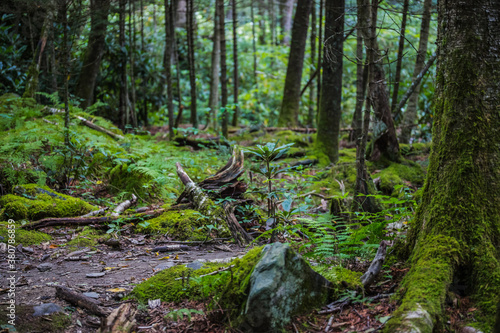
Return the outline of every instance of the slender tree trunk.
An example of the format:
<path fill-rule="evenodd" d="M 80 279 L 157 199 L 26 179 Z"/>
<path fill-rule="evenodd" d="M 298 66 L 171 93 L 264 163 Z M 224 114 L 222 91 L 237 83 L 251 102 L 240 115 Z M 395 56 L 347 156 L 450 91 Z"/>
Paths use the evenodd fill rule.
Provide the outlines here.
<path fill-rule="evenodd" d="M 298 125 L 298 119 L 300 104 L 300 90 L 303 67 L 306 42 L 310 11 L 312 4 L 312 0 L 299 0 L 298 3 L 292 31 L 292 38 L 288 63 L 282 104 L 278 121 L 278 126 L 295 127 Z"/>
<path fill-rule="evenodd" d="M 121 49 L 120 58 L 120 80 L 119 103 L 119 112 L 120 126 L 123 130 L 128 123 L 127 101 L 128 99 L 127 92 L 127 57 L 124 51 L 125 47 L 125 14 L 126 0 L 119 0 L 119 44 Z"/>
<path fill-rule="evenodd" d="M 311 33 L 310 37 L 311 57 L 310 75 L 309 79 L 311 83 L 309 87 L 309 100 L 308 113 L 307 126 L 312 128 L 314 125 L 314 109 L 315 111 L 313 100 L 314 102 L 315 93 L 313 80 L 315 75 L 317 75 L 315 65 L 316 51 L 316 40 L 317 36 L 316 29 L 317 29 L 316 24 L 316 7 L 314 2 L 311 9 Z"/>
<path fill-rule="evenodd" d="M 405 38 L 405 32 L 406 28 L 407 16 L 409 4 L 409 0 L 404 0 L 402 22 L 401 26 L 399 44 L 398 51 L 398 55 L 396 69 L 394 85 L 391 108 L 391 112 L 394 113 L 397 103 L 399 87 L 401 76 L 402 61 L 403 57 Z"/>
<path fill-rule="evenodd" d="M 198 128 L 197 105 L 196 78 L 195 70 L 194 47 L 194 11 L 193 0 L 187 0 L 186 6 L 187 10 L 186 16 L 187 24 L 187 30 L 188 52 L 189 75 L 191 92 L 191 107 L 190 105 L 191 112 L 190 117 L 191 123 L 194 128 Z"/>
<path fill-rule="evenodd" d="M 341 113 L 342 91 L 343 55 L 345 1 L 346 0 L 329 0 L 325 5 L 325 20 L 326 18 L 325 30 L 324 62 L 320 111 L 318 118 L 318 125 L 317 138 L 315 143 L 316 149 L 327 156 L 332 163 L 338 162 L 338 143 L 340 128 Z"/>
<path fill-rule="evenodd" d="M 317 86 L 316 93 L 317 91 L 316 102 L 317 110 L 316 114 L 319 115 L 320 106 L 321 92 L 321 82 L 322 60 L 322 52 L 323 38 L 322 34 L 323 18 L 323 9 L 324 5 L 323 0 L 319 0 L 319 18 L 318 27 L 319 31 L 318 33 L 318 37 L 317 68 L 318 73 L 317 76 Z"/>
<path fill-rule="evenodd" d="M 226 49 L 225 24 L 224 0 L 217 0 L 218 5 L 219 9 L 220 29 L 220 43 L 221 53 L 220 51 L 221 59 L 221 73 L 220 77 L 221 85 L 221 98 L 222 118 L 222 135 L 227 138 L 228 136 L 228 125 L 229 121 L 228 117 L 228 113 L 226 109 L 228 101 L 227 78 L 227 72 Z"/>
<path fill-rule="evenodd" d="M 398 161 L 400 157 L 399 152 L 399 146 L 390 108 L 388 93 L 385 80 L 385 75 L 381 61 L 377 59 L 380 55 L 378 44 L 376 39 L 376 35 L 371 35 L 367 34 L 368 29 L 360 29 L 367 49 L 372 49 L 375 54 L 375 60 L 373 68 L 373 75 L 372 80 L 368 82 L 368 94 L 373 107 L 376 120 L 374 126 L 373 141 L 370 159 L 376 161 L 383 157 L 391 161 Z M 362 11 L 369 11 L 371 6 L 363 5 L 357 10 Z M 377 22 L 364 22 L 365 26 L 375 27 Z M 378 7 L 378 2 L 371 5 Z M 369 15 L 363 15 L 363 17 L 369 17 Z M 371 18 L 374 19 L 374 14 Z"/>
<path fill-rule="evenodd" d="M 175 128 L 178 128 L 180 125 L 182 120 L 182 116 L 184 108 L 182 97 L 181 86 L 180 67 L 179 54 L 177 44 L 175 41 L 173 44 L 173 49 L 176 68 L 176 83 L 177 87 L 176 92 L 178 103 L 178 110 L 177 115 L 175 121 Z"/>
<path fill-rule="evenodd" d="M 254 82 L 257 87 L 257 58 L 256 39 L 255 24 L 254 5 L 254 1 L 251 1 L 250 7 L 251 11 L 252 32 L 252 39 L 253 59 L 253 72 Z"/>
<path fill-rule="evenodd" d="M 211 59 L 211 67 L 210 90 L 209 100 L 210 116 L 207 122 L 209 124 L 217 131 L 219 126 L 218 125 L 218 116 L 219 94 L 219 83 L 220 61 L 220 22 L 219 5 L 217 1 L 214 12 L 214 22 L 213 43 Z"/>
<path fill-rule="evenodd" d="M 129 41 L 130 55 L 129 59 L 131 88 L 130 91 L 130 110 L 132 126 L 137 127 L 136 101 L 135 75 L 134 71 L 135 59 L 135 54 L 136 50 L 135 43 L 136 36 L 135 31 L 135 17 L 134 19 L 135 11 L 134 0 L 129 0 Z"/>
<path fill-rule="evenodd" d="M 258 0 L 259 7 L 258 5 L 259 12 L 258 10 L 259 18 L 258 24 L 259 26 L 259 33 L 260 31 L 259 38 L 259 44 L 261 45 L 265 45 L 266 43 L 266 33 L 265 12 L 265 1 L 267 0 Z"/>
<path fill-rule="evenodd" d="M 438 55 L 433 133 L 432 145 L 427 177 L 421 201 L 406 240 L 407 255 L 411 255 L 411 267 L 401 284 L 404 288 L 400 305 L 386 325 L 386 332 L 415 332 L 416 326 L 420 332 L 438 331 L 446 323 L 445 300 L 453 286 L 463 285 L 467 296 L 473 302 L 470 306 L 478 309 L 474 314 L 477 330 L 491 333 L 497 304 L 500 300 L 500 204 L 500 115 L 498 107 L 500 103 L 500 24 L 500 2 L 488 0 L 458 0 L 454 1 L 438 1 Z"/>
<path fill-rule="evenodd" d="M 174 27 L 173 0 L 164 0 L 165 12 L 165 30 L 166 40 L 164 56 L 164 66 L 167 88 L 167 105 L 168 111 L 169 133 L 169 139 L 173 141 L 174 135 L 174 127 L 175 125 L 173 99 L 173 90 L 172 81 L 171 64 L 173 44 L 174 32 Z"/>
<path fill-rule="evenodd" d="M 80 107 L 84 109 L 91 105 L 94 101 L 94 93 L 96 80 L 100 70 L 100 65 L 104 51 L 105 43 L 106 31 L 108 23 L 108 17 L 110 5 L 110 0 L 92 0 L 90 5 L 91 25 L 91 29 L 80 75 L 76 85 L 75 95 L 82 99 Z"/>
<path fill-rule="evenodd" d="M 425 60 L 427 52 L 427 48 L 429 36 L 429 32 L 431 13 L 432 0 L 424 0 L 424 10 L 421 25 L 419 45 L 418 53 L 417 54 L 413 77 L 416 78 L 420 73 L 425 64 Z M 418 97 L 420 89 L 420 83 L 415 89 L 408 102 L 408 106 L 403 118 L 403 126 L 401 131 L 400 140 L 403 143 L 409 143 L 410 141 L 412 130 L 416 120 L 417 116 Z"/>
<path fill-rule="evenodd" d="M 350 135 L 350 141 L 356 141 L 360 137 L 362 130 L 362 126 L 363 122 L 362 117 L 362 110 L 364 102 L 365 97 L 366 87 L 367 80 L 364 80 L 363 49 L 363 39 L 361 34 L 358 30 L 357 35 L 356 56 L 356 101 L 351 128 L 353 129 Z M 361 25 L 358 19 L 358 29 Z"/>
<path fill-rule="evenodd" d="M 276 45 L 276 39 L 277 41 L 276 34 L 276 21 L 275 4 L 274 0 L 268 0 L 268 9 L 270 24 L 271 36 L 271 40 L 270 45 Z"/>
<path fill-rule="evenodd" d="M 282 18 L 282 30 L 283 38 L 282 42 L 283 44 L 288 46 L 290 44 L 291 36 L 290 34 L 292 27 L 293 10 L 294 6 L 295 0 L 282 0 L 282 4 L 283 8 L 282 13 L 283 13 Z"/>
<path fill-rule="evenodd" d="M 64 133 L 65 145 L 69 146 L 70 142 L 69 135 L 70 114 L 69 105 L 69 81 L 68 77 L 69 73 L 69 63 L 70 51 L 68 35 L 69 31 L 68 17 L 68 13 L 69 1 L 63 0 L 63 6 L 62 10 L 63 16 L 63 76 L 64 74 L 63 80 L 64 84 L 63 99 L 65 111 L 65 126 Z"/>
<path fill-rule="evenodd" d="M 239 117 L 238 96 L 239 92 L 239 81 L 238 74 L 239 76 L 238 67 L 238 50 L 237 27 L 237 13 L 236 0 L 232 0 L 233 18 L 233 61 L 234 65 L 233 74 L 233 101 L 235 106 L 233 118 L 232 123 L 233 127 L 238 125 Z"/>

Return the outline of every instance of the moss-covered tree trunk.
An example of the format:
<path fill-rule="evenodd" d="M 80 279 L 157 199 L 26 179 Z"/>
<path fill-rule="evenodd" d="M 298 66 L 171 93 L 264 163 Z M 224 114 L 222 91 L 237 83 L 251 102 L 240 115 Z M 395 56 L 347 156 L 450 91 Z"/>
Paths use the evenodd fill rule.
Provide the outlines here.
<path fill-rule="evenodd" d="M 301 82 L 304 60 L 305 49 L 307 37 L 307 33 L 309 21 L 309 17 L 312 4 L 312 0 L 298 0 L 297 7 L 292 30 L 292 37 L 284 90 L 282 104 L 278 121 L 278 126 L 295 127 L 298 125 L 298 118 L 300 106 L 300 100 Z"/>
<path fill-rule="evenodd" d="M 468 286 L 464 293 L 471 296 L 480 310 L 475 313 L 476 325 L 481 325 L 484 332 L 491 330 L 496 305 L 500 297 L 500 189 L 500 52 L 500 2 L 488 0 L 457 0 L 453 1 L 440 1 L 438 8 L 439 23 L 438 40 L 438 65 L 432 153 L 421 205 L 412 224 L 407 243 L 408 249 L 411 253 L 411 268 L 402 285 L 402 304 L 388 324 L 386 330 L 390 332 L 430 332 L 437 329 L 447 320 L 443 317 L 445 299 L 448 288 L 453 291 L 452 282 Z"/>
<path fill-rule="evenodd" d="M 333 163 L 338 162 L 338 144 L 340 128 L 342 93 L 343 50 L 344 32 L 344 22 L 345 0 L 332 0 L 325 3 L 325 34 L 324 57 L 322 84 L 322 89 L 318 121 L 317 139 L 315 145 L 319 152 L 328 156 L 329 160 Z"/>
<path fill-rule="evenodd" d="M 82 99 L 81 107 L 85 108 L 92 104 L 94 99 L 94 90 L 97 77 L 99 73 L 101 60 L 104 52 L 106 32 L 106 30 L 108 23 L 108 16 L 110 5 L 110 0 L 93 0 L 90 5 L 91 27 L 88 44 L 85 53 L 84 60 L 76 88 L 75 94 Z"/>

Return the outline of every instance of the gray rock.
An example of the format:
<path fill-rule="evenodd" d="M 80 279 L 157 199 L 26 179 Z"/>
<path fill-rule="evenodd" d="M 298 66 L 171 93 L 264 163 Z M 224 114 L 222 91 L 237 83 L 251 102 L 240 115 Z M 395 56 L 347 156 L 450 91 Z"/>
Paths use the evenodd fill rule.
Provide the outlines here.
<path fill-rule="evenodd" d="M 175 263 L 173 262 L 162 262 L 156 266 L 154 270 L 156 271 L 160 271 L 175 266 Z"/>
<path fill-rule="evenodd" d="M 86 274 L 86 277 L 89 278 L 97 278 L 102 277 L 106 274 L 102 272 L 103 273 L 90 273 Z"/>
<path fill-rule="evenodd" d="M 51 270 L 53 267 L 54 266 L 50 263 L 42 263 L 44 264 L 40 264 L 37 268 L 40 272 L 43 272 Z"/>
<path fill-rule="evenodd" d="M 202 268 L 204 264 L 205 263 L 197 260 L 187 264 L 186 267 L 195 270 Z"/>
<path fill-rule="evenodd" d="M 91 298 L 97 299 L 101 296 L 97 293 L 95 292 L 86 292 L 82 294 L 84 295 Z"/>
<path fill-rule="evenodd" d="M 333 285 L 320 274 L 313 271 L 304 259 L 290 248 L 289 244 L 274 243 L 266 246 L 263 250 L 263 256 L 254 269 L 250 278 L 250 289 L 243 317 L 243 324 L 241 328 L 244 332 L 281 332 L 284 326 L 290 322 L 291 316 L 326 303 Z"/>
<path fill-rule="evenodd" d="M 46 304 L 42 304 L 33 307 L 34 311 L 34 312 L 33 316 L 38 316 L 49 315 L 53 313 L 60 312 L 63 310 L 59 305 L 52 303 L 48 303 Z"/>

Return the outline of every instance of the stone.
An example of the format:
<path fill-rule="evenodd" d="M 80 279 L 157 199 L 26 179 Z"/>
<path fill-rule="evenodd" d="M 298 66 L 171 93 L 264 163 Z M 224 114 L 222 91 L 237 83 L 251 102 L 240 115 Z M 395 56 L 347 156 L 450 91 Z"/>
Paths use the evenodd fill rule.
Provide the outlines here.
<path fill-rule="evenodd" d="M 86 277 L 89 278 L 97 278 L 102 277 L 106 274 L 103 272 L 101 273 L 90 273 L 86 274 Z"/>
<path fill-rule="evenodd" d="M 159 264 L 154 268 L 155 272 L 157 272 L 175 266 L 175 264 L 174 262 L 170 262 L 166 261 L 168 262 L 163 262 Z"/>
<path fill-rule="evenodd" d="M 34 311 L 33 317 L 34 316 L 38 316 L 49 315 L 53 313 L 60 312 L 63 310 L 59 305 L 52 303 L 45 303 L 47 304 L 42 304 L 33 307 Z"/>
<path fill-rule="evenodd" d="M 250 288 L 244 312 L 240 319 L 243 323 L 240 328 L 245 332 L 281 332 L 284 326 L 290 323 L 292 316 L 326 304 L 333 288 L 332 283 L 322 276 L 311 269 L 307 262 L 290 248 L 289 244 L 273 243 L 264 248 L 262 257 L 255 267 L 250 277 Z"/>
<path fill-rule="evenodd" d="M 40 264 L 37 268 L 40 272 L 43 272 L 51 270 L 53 267 L 54 266 L 50 263 L 42 263 L 44 264 Z"/>
<path fill-rule="evenodd" d="M 204 264 L 205 263 L 197 260 L 187 264 L 186 267 L 195 270 L 202 268 Z"/>
<path fill-rule="evenodd" d="M 91 298 L 97 299 L 101 296 L 98 293 L 94 292 L 84 292 L 83 295 L 84 295 Z"/>

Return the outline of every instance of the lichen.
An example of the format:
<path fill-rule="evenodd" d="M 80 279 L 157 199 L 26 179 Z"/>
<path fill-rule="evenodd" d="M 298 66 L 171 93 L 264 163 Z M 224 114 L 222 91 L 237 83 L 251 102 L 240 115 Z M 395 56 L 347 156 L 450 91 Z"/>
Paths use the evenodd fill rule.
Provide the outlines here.
<path fill-rule="evenodd" d="M 83 215 L 95 209 L 95 207 L 77 198 L 55 192 L 46 186 L 40 186 L 36 184 L 30 184 L 26 185 L 20 185 L 15 188 L 20 195 L 13 195 L 11 194 L 0 197 L 0 219 L 13 219 L 16 221 L 27 219 L 32 220 L 37 220 L 48 217 L 73 217 Z"/>

